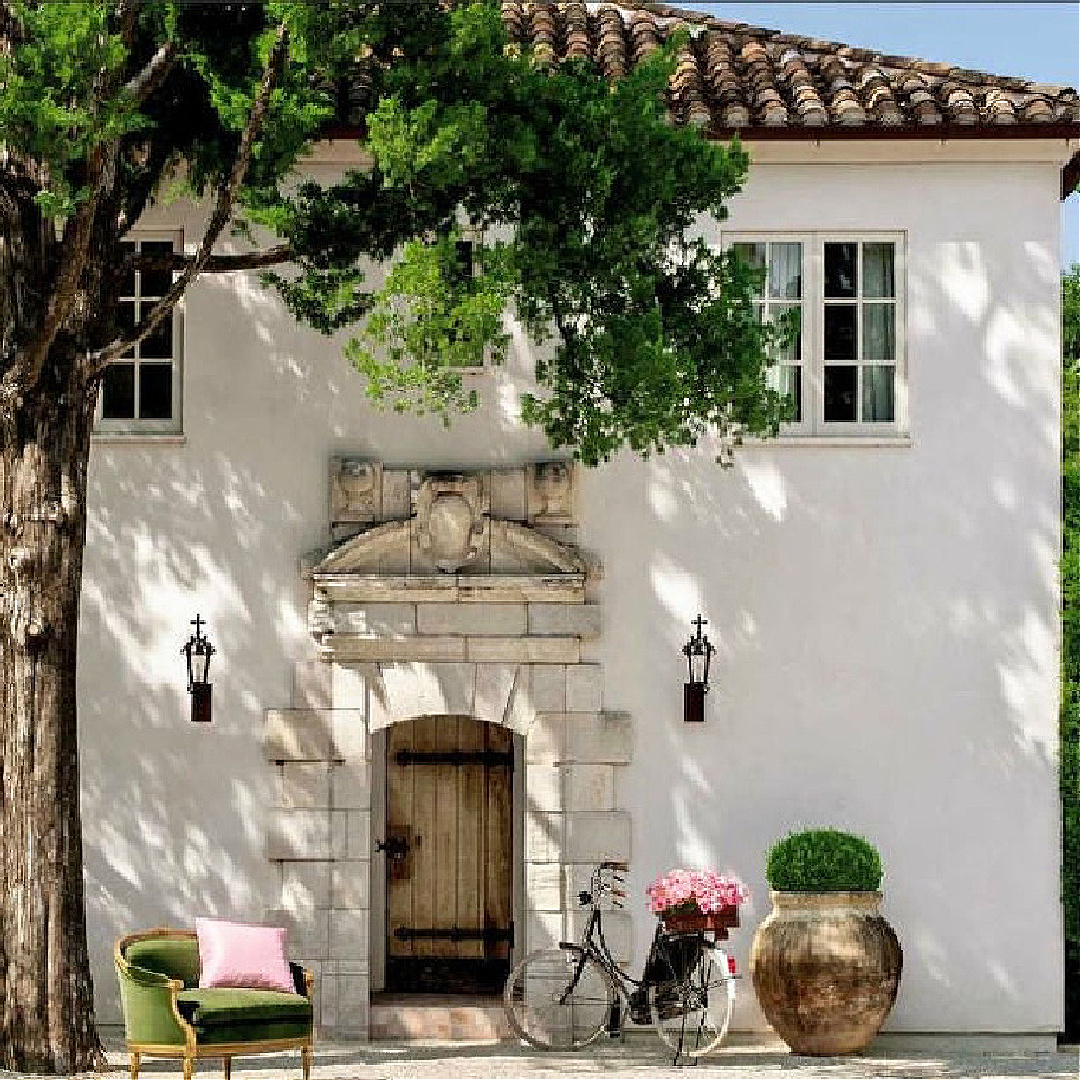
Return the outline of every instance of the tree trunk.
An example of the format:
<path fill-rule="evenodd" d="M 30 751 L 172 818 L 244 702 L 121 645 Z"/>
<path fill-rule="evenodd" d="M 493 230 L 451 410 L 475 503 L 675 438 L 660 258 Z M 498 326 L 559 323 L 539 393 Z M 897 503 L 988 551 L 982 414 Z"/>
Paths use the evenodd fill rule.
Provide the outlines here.
<path fill-rule="evenodd" d="M 0 487 L 3 497 L 0 525 L 0 942 L 0 1069 L 69 1072 L 94 1068 L 103 1058 L 93 1021 L 93 992 L 86 940 L 76 712 L 76 646 L 86 521 L 86 483 L 94 398 L 72 373 L 64 385 L 48 385 L 58 369 L 73 373 L 77 366 L 69 356 L 66 362 L 47 366 L 45 379 L 0 421 Z"/>

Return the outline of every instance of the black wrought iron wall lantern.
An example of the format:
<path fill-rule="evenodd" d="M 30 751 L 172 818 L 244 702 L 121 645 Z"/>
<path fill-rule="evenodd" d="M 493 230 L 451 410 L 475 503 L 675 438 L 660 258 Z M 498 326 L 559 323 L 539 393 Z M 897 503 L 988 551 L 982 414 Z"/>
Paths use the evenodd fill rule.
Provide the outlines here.
<path fill-rule="evenodd" d="M 211 685 L 208 679 L 210 659 L 216 650 L 207 637 L 201 632 L 205 624 L 198 613 L 195 619 L 191 621 L 195 631 L 181 650 L 186 659 L 187 673 L 187 689 L 191 697 L 191 722 L 206 723 L 211 722 Z"/>
<path fill-rule="evenodd" d="M 683 647 L 682 651 L 687 660 L 689 672 L 689 680 L 684 686 L 684 722 L 704 722 L 705 695 L 708 690 L 708 681 L 710 661 L 716 649 L 702 631 L 707 622 L 700 614 L 692 622 L 696 632 Z"/>

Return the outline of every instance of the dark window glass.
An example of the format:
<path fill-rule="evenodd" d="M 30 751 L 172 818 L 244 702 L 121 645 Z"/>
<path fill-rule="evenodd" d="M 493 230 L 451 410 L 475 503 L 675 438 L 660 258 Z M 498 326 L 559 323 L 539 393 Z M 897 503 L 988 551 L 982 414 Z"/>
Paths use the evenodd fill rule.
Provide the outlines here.
<path fill-rule="evenodd" d="M 102 386 L 102 416 L 107 419 L 129 419 L 135 416 L 134 376 L 135 368 L 134 363 L 124 363 L 116 362 L 108 365 L 104 372 Z"/>
<path fill-rule="evenodd" d="M 857 370 L 856 366 L 826 365 L 824 372 L 824 422 L 853 422 L 857 420 Z"/>
<path fill-rule="evenodd" d="M 122 274 L 120 280 L 120 295 L 125 296 L 134 296 L 135 292 L 135 274 L 133 269 L 130 269 Z M 122 243 L 121 249 L 125 257 L 134 254 L 136 246 L 132 243 Z"/>
<path fill-rule="evenodd" d="M 140 397 L 140 417 L 147 419 L 170 419 L 172 414 L 172 364 L 155 364 L 143 363 L 139 367 Z"/>
<path fill-rule="evenodd" d="M 168 270 L 148 270 L 142 272 L 141 281 L 140 295 L 144 297 L 159 297 L 166 294 L 172 283 L 172 272 Z M 142 253 L 149 256 L 171 254 L 174 246 L 168 241 L 144 241 L 141 246 Z"/>
<path fill-rule="evenodd" d="M 467 287 L 473 275 L 474 244 L 469 240 L 458 240 L 455 246 L 455 257 L 453 275 L 454 286 L 461 288 Z"/>
<path fill-rule="evenodd" d="M 172 358 L 172 313 L 163 318 L 154 329 L 142 342 L 140 346 L 140 354 L 141 358 L 162 359 Z"/>
<path fill-rule="evenodd" d="M 785 365 L 781 369 L 781 391 L 793 401 L 793 412 L 791 416 L 791 422 L 800 422 L 802 418 L 801 402 L 802 392 L 801 367 Z"/>
<path fill-rule="evenodd" d="M 824 249 L 825 296 L 829 298 L 839 298 L 854 297 L 856 293 L 857 244 L 852 242 L 826 243 Z"/>
<path fill-rule="evenodd" d="M 118 307 L 118 313 L 117 326 L 119 334 L 126 337 L 134 330 L 135 324 L 135 305 L 133 301 L 130 302 L 121 302 Z"/>
<path fill-rule="evenodd" d="M 857 309 L 855 305 L 841 304 L 839 305 L 826 305 L 824 309 L 824 360 L 856 360 L 856 321 Z"/>

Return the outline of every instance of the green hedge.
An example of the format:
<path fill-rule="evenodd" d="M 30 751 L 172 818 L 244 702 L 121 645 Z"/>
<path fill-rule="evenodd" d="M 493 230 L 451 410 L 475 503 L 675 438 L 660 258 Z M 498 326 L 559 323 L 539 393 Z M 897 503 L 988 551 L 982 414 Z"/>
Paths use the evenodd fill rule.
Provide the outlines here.
<path fill-rule="evenodd" d="M 775 843 L 769 852 L 766 871 L 767 880 L 774 890 L 805 892 L 830 891 L 873 891 L 879 888 L 882 876 L 881 859 L 874 847 L 863 838 L 844 832 L 828 829 L 818 829 L 794 833 Z"/>
<path fill-rule="evenodd" d="M 1062 278 L 1063 324 L 1062 445 L 1062 555 L 1061 578 L 1063 613 L 1062 642 L 1062 692 L 1060 726 L 1060 787 L 1062 811 L 1062 889 L 1065 929 L 1065 1027 L 1068 1038 L 1080 1038 L 1080 266 L 1075 266 Z"/>

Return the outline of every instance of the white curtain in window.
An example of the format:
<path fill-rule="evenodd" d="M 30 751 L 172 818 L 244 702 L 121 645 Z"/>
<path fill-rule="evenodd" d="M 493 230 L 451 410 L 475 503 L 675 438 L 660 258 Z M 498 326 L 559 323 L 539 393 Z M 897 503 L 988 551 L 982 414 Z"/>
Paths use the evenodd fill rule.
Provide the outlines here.
<path fill-rule="evenodd" d="M 801 284 L 802 276 L 802 244 L 798 242 L 775 242 L 770 244 L 769 253 L 769 279 L 770 297 L 780 299 L 800 299 L 802 294 Z"/>
<path fill-rule="evenodd" d="M 891 422 L 895 420 L 894 409 L 894 377 L 895 369 L 893 365 L 869 365 L 862 368 L 863 386 L 863 422 Z"/>
<path fill-rule="evenodd" d="M 866 242 L 862 246 L 863 297 L 895 298 L 894 245 L 890 242 Z"/>

